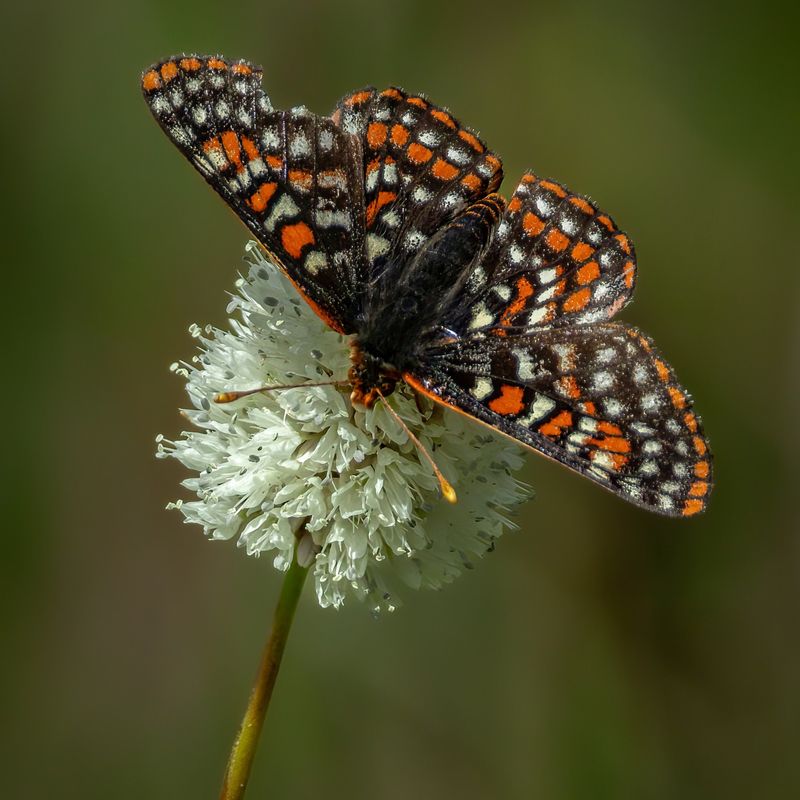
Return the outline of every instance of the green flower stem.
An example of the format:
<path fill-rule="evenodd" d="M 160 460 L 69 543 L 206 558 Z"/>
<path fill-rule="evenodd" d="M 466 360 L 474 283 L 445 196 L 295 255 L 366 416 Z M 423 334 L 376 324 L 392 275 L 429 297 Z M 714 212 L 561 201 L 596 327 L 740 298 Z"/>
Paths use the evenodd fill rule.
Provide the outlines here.
<path fill-rule="evenodd" d="M 219 800 L 239 800 L 244 796 L 259 738 L 299 599 L 309 568 L 299 566 L 295 557 L 285 575 L 269 638 L 264 649 L 256 678 L 241 725 L 230 754 Z"/>

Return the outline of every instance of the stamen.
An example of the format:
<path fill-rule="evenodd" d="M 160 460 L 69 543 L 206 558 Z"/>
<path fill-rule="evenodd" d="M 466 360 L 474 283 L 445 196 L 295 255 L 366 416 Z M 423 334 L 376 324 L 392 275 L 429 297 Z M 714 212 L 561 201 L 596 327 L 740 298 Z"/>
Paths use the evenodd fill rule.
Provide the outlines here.
<path fill-rule="evenodd" d="M 453 487 L 443 475 L 431 456 L 423 445 L 397 413 L 390 405 L 380 390 L 376 388 L 376 392 L 380 397 L 391 416 L 395 419 L 431 467 L 439 483 L 441 493 L 445 500 L 452 504 L 457 503 L 457 496 Z"/>
<path fill-rule="evenodd" d="M 229 403 L 242 398 L 258 393 L 286 389 L 332 385 L 335 386 L 350 386 L 349 382 L 343 381 L 323 381 L 321 382 L 307 382 L 292 384 L 265 386 L 249 390 L 224 392 L 216 394 L 213 399 L 215 403 L 222 404 Z"/>

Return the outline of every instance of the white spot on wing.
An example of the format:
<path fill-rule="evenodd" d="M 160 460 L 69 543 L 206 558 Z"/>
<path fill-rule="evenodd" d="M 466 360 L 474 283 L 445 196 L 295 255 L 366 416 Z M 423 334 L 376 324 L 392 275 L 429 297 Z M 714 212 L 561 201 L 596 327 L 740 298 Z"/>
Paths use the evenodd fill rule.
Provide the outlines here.
<path fill-rule="evenodd" d="M 593 376 L 592 383 L 592 387 L 595 391 L 602 392 L 608 390 L 614 383 L 614 377 L 609 371 L 598 371 Z"/>
<path fill-rule="evenodd" d="M 390 246 L 389 241 L 385 238 L 373 233 L 369 233 L 366 238 L 366 248 L 367 256 L 370 261 L 374 261 L 374 260 L 388 251 Z"/>
<path fill-rule="evenodd" d="M 539 393 L 536 393 L 530 412 L 525 418 L 519 420 L 520 423 L 529 426 L 551 413 L 556 406 L 556 402 L 551 398 Z"/>
<path fill-rule="evenodd" d="M 265 229 L 271 232 L 274 231 L 276 225 L 279 220 L 286 217 L 293 217 L 299 210 L 299 208 L 292 198 L 287 194 L 283 194 L 278 201 L 272 205 L 272 209 L 264 224 Z"/>
<path fill-rule="evenodd" d="M 469 391 L 477 400 L 482 401 L 493 393 L 493 385 L 491 380 L 485 377 L 478 377 L 475 382 L 475 386 Z"/>
<path fill-rule="evenodd" d="M 320 269 L 325 268 L 328 264 L 326 254 L 321 251 L 311 251 L 307 256 L 304 263 L 306 269 L 311 275 L 315 275 Z"/>
<path fill-rule="evenodd" d="M 310 143 L 304 132 L 298 131 L 291 138 L 289 144 L 289 152 L 292 157 L 297 158 L 309 155 L 310 151 Z"/>
<path fill-rule="evenodd" d="M 476 329 L 485 327 L 493 324 L 495 320 L 495 316 L 488 308 L 485 302 L 481 302 L 472 308 L 472 317 L 469 325 L 469 329 Z"/>

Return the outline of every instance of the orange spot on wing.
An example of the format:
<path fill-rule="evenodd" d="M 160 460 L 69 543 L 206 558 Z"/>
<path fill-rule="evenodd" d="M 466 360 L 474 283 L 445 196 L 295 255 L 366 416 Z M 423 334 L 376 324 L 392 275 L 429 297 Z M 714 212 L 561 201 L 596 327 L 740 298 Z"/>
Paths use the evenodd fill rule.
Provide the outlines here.
<path fill-rule="evenodd" d="M 628 453 L 631 449 L 630 443 L 626 438 L 613 436 L 601 439 L 589 439 L 587 442 L 588 445 L 592 445 L 605 452 L 624 453 Z"/>
<path fill-rule="evenodd" d="M 547 244 L 555 251 L 560 252 L 564 250 L 568 246 L 569 242 L 568 237 L 556 228 L 552 228 L 548 233 L 546 237 Z"/>
<path fill-rule="evenodd" d="M 153 70 L 149 70 L 142 78 L 142 86 L 146 91 L 150 92 L 161 87 L 161 79 L 157 71 Z"/>
<path fill-rule="evenodd" d="M 615 436 L 622 436 L 622 430 L 616 425 L 607 421 L 600 421 L 597 425 L 597 430 L 605 434 Z"/>
<path fill-rule="evenodd" d="M 575 196 L 569 197 L 569 202 L 581 210 L 588 214 L 592 215 L 595 213 L 593 208 L 585 199 Z"/>
<path fill-rule="evenodd" d="M 296 259 L 300 257 L 303 248 L 308 245 L 313 244 L 315 240 L 313 232 L 306 222 L 300 222 L 284 226 L 281 232 L 281 240 L 284 250 L 292 257 Z"/>
<path fill-rule="evenodd" d="M 509 212 L 515 212 L 519 210 L 522 204 L 521 199 L 515 195 L 509 203 L 508 208 Z"/>
<path fill-rule="evenodd" d="M 456 124 L 450 115 L 443 111 L 437 109 L 432 111 L 431 112 L 431 116 L 453 129 L 454 129 L 458 126 Z"/>
<path fill-rule="evenodd" d="M 161 74 L 165 82 L 168 82 L 175 78 L 178 74 L 178 68 L 175 63 L 170 61 L 165 63 L 161 67 Z"/>
<path fill-rule="evenodd" d="M 504 416 L 519 414 L 525 407 L 522 400 L 524 392 L 523 388 L 516 386 L 506 385 L 502 385 L 500 389 L 501 395 L 489 402 L 489 408 L 496 413 Z"/>
<path fill-rule="evenodd" d="M 248 75 L 252 73 L 252 69 L 246 64 L 240 63 L 236 63 L 231 68 L 233 73 L 241 75 Z"/>
<path fill-rule="evenodd" d="M 563 310 L 567 312 L 575 312 L 581 310 L 588 304 L 591 297 L 591 292 L 589 288 L 583 288 L 573 293 L 564 301 Z"/>
<path fill-rule="evenodd" d="M 693 436 L 693 443 L 696 453 L 701 456 L 705 455 L 707 451 L 707 446 L 705 442 L 702 438 L 698 436 Z"/>
<path fill-rule="evenodd" d="M 545 224 L 539 217 L 530 211 L 525 213 L 523 220 L 523 229 L 528 236 L 537 236 L 544 230 Z"/>
<path fill-rule="evenodd" d="M 244 136 L 240 136 L 241 143 L 249 161 L 252 161 L 260 158 L 260 153 L 254 141 L 248 137 Z"/>
<path fill-rule="evenodd" d="M 211 69 L 219 69 L 223 70 L 227 69 L 227 64 L 223 61 L 219 59 L 215 58 L 210 58 L 207 62 L 207 66 Z"/>
<path fill-rule="evenodd" d="M 355 93 L 349 97 L 343 103 L 348 106 L 352 106 L 363 103 L 370 99 L 372 93 L 366 90 Z"/>
<path fill-rule="evenodd" d="M 235 132 L 230 130 L 222 133 L 221 138 L 223 147 L 228 160 L 235 165 L 238 172 L 244 168 L 241 160 L 241 149 L 238 138 Z"/>
<path fill-rule="evenodd" d="M 600 276 L 600 270 L 596 261 L 590 261 L 579 269 L 576 274 L 576 279 L 579 285 L 583 286 L 590 283 L 595 280 Z"/>
<path fill-rule="evenodd" d="M 407 100 L 408 103 L 414 105 L 423 109 L 427 109 L 429 105 L 423 98 L 416 96 L 408 97 Z"/>
<path fill-rule="evenodd" d="M 366 220 L 368 228 L 372 224 L 378 212 L 382 207 L 391 202 L 397 197 L 396 193 L 390 192 L 379 192 L 378 196 L 370 203 L 366 210 Z"/>
<path fill-rule="evenodd" d="M 610 218 L 606 215 L 600 215 L 597 219 L 602 224 L 610 231 L 616 230 L 615 229 L 614 225 Z"/>
<path fill-rule="evenodd" d="M 587 401 L 580 405 L 580 409 L 586 414 L 592 416 L 596 416 L 597 412 L 595 403 L 591 401 Z"/>
<path fill-rule="evenodd" d="M 368 126 L 366 137 L 369 146 L 373 149 L 377 149 L 386 142 L 387 132 L 387 127 L 384 123 L 374 122 Z"/>
<path fill-rule="evenodd" d="M 697 419 L 695 415 L 691 412 L 687 412 L 684 416 L 684 421 L 687 427 L 691 433 L 696 433 L 698 428 Z"/>
<path fill-rule="evenodd" d="M 704 504 L 702 500 L 692 498 L 685 501 L 684 508 L 682 512 L 682 516 L 690 516 L 700 512 L 704 509 Z"/>
<path fill-rule="evenodd" d="M 571 412 L 564 410 L 548 422 L 540 426 L 538 430 L 541 434 L 551 437 L 557 437 L 562 433 L 562 429 L 567 429 L 572 427 L 573 421 Z"/>
<path fill-rule="evenodd" d="M 439 158 L 434 164 L 431 171 L 433 175 L 441 180 L 449 180 L 455 177 L 459 173 L 459 169 L 443 159 Z"/>
<path fill-rule="evenodd" d="M 272 155 L 267 155 L 266 158 L 267 165 L 276 170 L 282 169 L 283 165 L 283 160 L 280 156 Z"/>
<path fill-rule="evenodd" d="M 667 387 L 667 391 L 671 399 L 673 406 L 677 409 L 683 408 L 686 404 L 686 397 L 680 390 L 674 387 Z"/>
<path fill-rule="evenodd" d="M 710 471 L 709 469 L 709 465 L 707 461 L 698 461 L 694 466 L 694 472 L 695 476 L 702 479 L 706 479 L 708 476 Z"/>
<path fill-rule="evenodd" d="M 480 153 L 484 152 L 484 148 L 481 142 L 471 133 L 462 129 L 458 131 L 458 136 L 468 144 L 477 152 Z"/>
<path fill-rule="evenodd" d="M 411 160 L 419 164 L 428 161 L 432 156 L 432 150 L 417 143 L 412 143 L 407 150 L 408 155 Z"/>
<path fill-rule="evenodd" d="M 565 376 L 560 379 L 559 382 L 561 390 L 567 397 L 574 399 L 580 397 L 581 393 L 576 380 L 573 376 Z"/>
<path fill-rule="evenodd" d="M 571 251 L 571 255 L 573 259 L 580 262 L 584 261 L 594 253 L 594 248 L 585 242 L 578 242 Z"/>
<path fill-rule="evenodd" d="M 409 133 L 407 129 L 401 125 L 396 124 L 392 127 L 391 136 L 392 141 L 396 146 L 400 147 L 404 146 L 408 139 Z"/>
<path fill-rule="evenodd" d="M 525 308 L 527 299 L 533 295 L 533 287 L 526 277 L 522 276 L 516 281 L 516 293 L 513 301 L 507 306 L 502 315 L 500 321 L 500 326 L 507 327 L 511 325 L 513 317 Z"/>
<path fill-rule="evenodd" d="M 567 192 L 558 184 L 551 181 L 544 180 L 539 184 L 546 189 L 555 193 L 558 197 L 562 198 L 566 196 Z"/>
<path fill-rule="evenodd" d="M 179 63 L 182 70 L 189 72 L 196 71 L 201 68 L 202 64 L 197 58 L 191 57 L 189 58 L 183 58 Z"/>
<path fill-rule="evenodd" d="M 403 96 L 396 88 L 389 88 L 381 92 L 381 96 L 388 97 L 399 100 L 403 100 Z"/>
<path fill-rule="evenodd" d="M 301 189 L 310 190 L 312 183 L 312 173 L 304 170 L 290 170 L 288 173 L 288 179 L 292 184 Z"/>
<path fill-rule="evenodd" d="M 528 184 L 533 183 L 537 180 L 536 176 L 531 173 L 526 173 L 522 178 L 521 183 Z"/>
<path fill-rule="evenodd" d="M 704 481 L 695 481 L 692 485 L 689 491 L 689 495 L 695 497 L 704 497 L 708 490 L 708 483 Z"/>
<path fill-rule="evenodd" d="M 628 261 L 624 266 L 623 271 L 623 275 L 625 284 L 628 289 L 633 288 L 635 272 L 635 266 L 632 261 Z"/>
<path fill-rule="evenodd" d="M 477 191 L 481 188 L 482 184 L 481 180 L 478 176 L 473 173 L 471 173 L 462 178 L 461 183 L 468 189 L 473 192 Z"/>
<path fill-rule="evenodd" d="M 249 206 L 256 212 L 263 212 L 277 189 L 277 183 L 273 182 L 271 183 L 263 183 L 253 195 L 247 200 Z"/>
<path fill-rule="evenodd" d="M 627 237 L 623 234 L 618 234 L 615 238 L 618 242 L 625 253 L 629 255 L 631 254 L 631 249 L 629 241 Z"/>

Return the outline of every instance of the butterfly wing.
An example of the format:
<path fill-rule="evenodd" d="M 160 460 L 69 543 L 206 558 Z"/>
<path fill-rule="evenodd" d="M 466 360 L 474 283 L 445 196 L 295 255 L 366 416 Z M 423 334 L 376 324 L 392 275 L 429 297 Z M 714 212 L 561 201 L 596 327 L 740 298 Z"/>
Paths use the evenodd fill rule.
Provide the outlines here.
<path fill-rule="evenodd" d="M 364 218 L 361 161 L 358 139 L 346 134 L 329 119 L 319 117 L 302 108 L 276 112 L 261 86 L 261 69 L 244 61 L 228 62 L 219 57 L 191 56 L 174 57 L 153 66 L 142 75 L 142 88 L 146 102 L 165 133 L 243 221 L 321 317 L 336 330 L 345 333 L 354 331 L 364 284 Z"/>
<path fill-rule="evenodd" d="M 388 262 L 404 265 L 434 234 L 471 204 L 494 191 L 503 179 L 501 162 L 472 131 L 460 125 L 445 109 L 435 106 L 422 96 L 410 95 L 395 86 L 380 92 L 370 87 L 342 98 L 331 118 L 343 130 L 359 138 L 362 144 L 368 260 L 372 277 Z"/>
<path fill-rule="evenodd" d="M 493 245 L 471 277 L 472 294 L 461 297 L 444 319 L 445 326 L 466 336 L 485 331 L 500 335 L 513 335 L 542 328 L 585 324 L 610 319 L 630 300 L 635 284 L 636 264 L 633 246 L 627 236 L 619 230 L 611 218 L 585 197 L 575 194 L 554 181 L 540 179 L 528 172 L 518 186 L 495 233 Z"/>
<path fill-rule="evenodd" d="M 638 331 L 612 322 L 570 327 L 556 327 L 521 336 L 492 336 L 454 341 L 428 349 L 418 374 L 404 376 L 411 385 L 433 398 L 467 414 L 580 473 L 627 500 L 652 511 L 671 516 L 689 516 L 704 510 L 712 483 L 711 458 L 701 425 L 686 391 L 678 384 L 672 369 L 657 353 L 651 341 Z"/>

